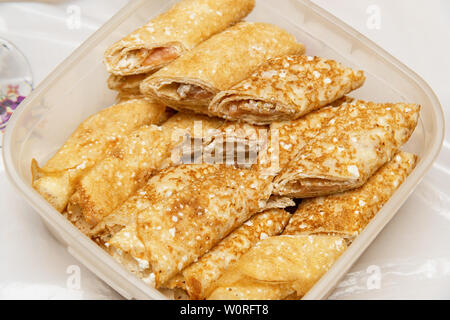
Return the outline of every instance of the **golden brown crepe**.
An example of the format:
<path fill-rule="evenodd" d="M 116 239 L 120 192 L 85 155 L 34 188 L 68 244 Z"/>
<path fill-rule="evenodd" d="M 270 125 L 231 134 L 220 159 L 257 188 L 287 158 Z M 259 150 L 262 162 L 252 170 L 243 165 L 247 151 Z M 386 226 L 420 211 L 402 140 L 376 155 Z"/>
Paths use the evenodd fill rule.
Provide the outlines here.
<path fill-rule="evenodd" d="M 83 174 L 87 172 L 100 160 L 106 155 L 107 151 L 115 146 L 129 133 L 143 125 L 152 124 L 159 124 L 165 117 L 165 107 L 149 99 L 134 99 L 108 108 L 90 117 L 81 124 L 72 135 L 53 157 L 41 169 L 34 158 L 31 165 L 33 180 L 33 187 L 54 207 L 61 212 L 65 209 L 68 201 L 74 190 L 76 184 Z"/>
<path fill-rule="evenodd" d="M 253 10 L 255 0 L 182 0 L 167 11 L 152 20 L 145 25 L 119 41 L 106 51 L 104 59 L 108 72 L 118 75 L 131 75 L 148 73 L 157 70 L 170 63 L 213 35 L 222 31 L 246 17 Z"/>
<path fill-rule="evenodd" d="M 96 228 L 97 236 L 103 242 L 108 242 L 111 237 L 117 239 L 119 233 L 122 248 L 126 246 L 131 250 L 127 253 L 133 257 L 147 262 L 155 280 L 156 287 L 161 287 L 167 281 L 204 254 L 253 215 L 263 210 L 270 197 L 271 191 L 271 181 L 259 175 L 259 171 L 252 169 L 239 169 L 226 165 L 192 164 L 169 168 L 152 177 L 146 185 L 114 212 L 103 220 Z M 136 245 L 126 245 L 129 238 L 133 242 L 137 237 L 143 244 L 143 248 Z"/>
<path fill-rule="evenodd" d="M 415 167 L 417 156 L 409 153 L 399 152 L 393 159 L 378 170 L 362 187 L 346 192 L 328 196 L 304 200 L 300 205 L 290 222 L 284 233 L 285 234 L 301 234 L 305 235 L 318 234 L 328 234 L 337 235 L 347 239 L 351 240 L 363 230 L 381 208 L 390 198 L 395 191 L 403 182 Z"/>
<path fill-rule="evenodd" d="M 327 126 L 323 128 L 309 143 L 299 150 L 296 156 L 275 180 L 275 187 L 274 194 L 279 195 L 300 198 L 312 197 L 326 195 L 356 188 L 364 184 L 371 175 L 396 154 L 400 146 L 407 142 L 414 130 L 418 121 L 420 106 L 415 104 L 393 103 L 380 104 L 371 102 L 357 101 L 349 104 L 344 104 L 336 110 L 338 116 L 330 120 Z"/>
<path fill-rule="evenodd" d="M 264 208 L 271 194 L 271 187 L 268 179 L 260 176 L 258 170 L 240 169 L 222 165 L 184 165 L 168 171 L 175 179 L 171 181 L 175 187 L 176 195 L 170 199 L 166 200 L 167 205 L 161 202 L 164 200 L 155 195 L 161 185 L 157 186 L 155 190 L 151 188 L 152 199 L 156 204 L 147 209 L 140 212 L 137 218 L 137 224 L 138 233 L 146 248 L 146 258 L 150 263 L 154 272 L 157 286 L 161 285 L 187 266 L 199 258 L 250 217 Z M 183 182 L 179 181 L 182 176 Z"/>
<path fill-rule="evenodd" d="M 216 288 L 208 299 L 297 299 L 303 297 L 309 290 L 332 265 L 343 252 L 348 244 L 362 231 L 413 170 L 417 159 L 415 155 L 403 152 L 399 152 L 392 160 L 381 168 L 360 188 L 329 196 L 304 200 L 290 220 L 282 236 L 274 237 L 262 241 L 246 253 L 234 264 L 230 267 L 216 283 Z"/>
<path fill-rule="evenodd" d="M 191 299 L 205 299 L 209 294 L 215 282 L 230 265 L 259 241 L 268 237 L 280 234 L 288 222 L 290 217 L 289 213 L 281 209 L 270 209 L 253 217 L 223 240 L 209 252 L 199 259 L 199 261 L 194 263 L 185 269 L 181 274 L 182 287 L 186 289 Z"/>
<path fill-rule="evenodd" d="M 354 100 L 348 97 L 344 97 L 334 102 L 328 107 L 320 109 L 294 121 L 275 122 L 270 126 L 262 126 L 250 124 L 243 122 L 225 122 L 218 130 L 213 130 L 204 146 L 201 160 L 205 163 L 235 165 L 244 168 L 248 168 L 256 165 L 261 170 L 262 174 L 275 176 L 294 158 L 297 151 L 311 140 L 331 118 L 337 116 L 336 111 L 336 107 L 346 102 Z"/>
<path fill-rule="evenodd" d="M 299 119 L 292 121 L 275 122 L 270 126 L 262 126 L 254 125 L 243 122 L 226 122 L 219 129 L 214 131 L 203 150 L 203 162 L 216 164 L 221 163 L 233 164 L 242 167 L 251 167 L 256 164 L 263 174 L 274 177 L 285 167 L 295 158 L 296 153 L 317 135 L 323 127 L 327 125 L 332 118 L 340 116 L 338 107 L 344 103 L 353 101 L 353 99 L 348 97 L 343 97 L 324 108 L 315 111 Z"/>
<path fill-rule="evenodd" d="M 135 274 L 150 286 L 155 287 L 155 277 L 149 263 L 144 256 L 145 252 L 145 248 L 143 242 L 139 239 L 136 226 L 136 210 L 129 208 L 134 208 L 135 204 L 130 201 L 130 205 L 126 208 L 130 211 L 130 215 L 126 216 L 126 209 L 116 213 L 105 219 L 102 227 L 97 227 L 103 234 L 98 240 L 116 260 L 123 264 L 127 270 Z M 288 201 L 284 198 L 282 202 L 269 200 L 263 211 L 265 214 L 259 214 L 254 216 L 245 223 L 246 227 L 241 227 L 237 229 L 215 247 L 212 250 L 218 252 L 208 259 L 203 261 L 207 262 L 221 252 L 228 252 L 230 260 L 233 254 L 232 249 L 236 257 L 242 254 L 248 244 L 247 239 L 254 240 L 253 236 L 249 238 L 245 236 L 250 229 L 262 233 L 263 227 L 263 221 L 269 222 L 265 230 L 269 237 L 274 230 L 278 230 L 279 223 L 283 223 L 283 229 L 290 215 L 279 210 L 294 205 L 292 201 Z M 188 299 L 186 282 L 182 272 L 180 272 L 164 284 L 164 287 L 173 290 L 182 290 Z M 212 278 L 215 274 L 218 278 L 230 261 L 224 261 L 209 270 L 210 283 L 203 281 L 208 286 L 213 284 Z M 229 244 L 225 246 L 221 245 L 224 241 Z M 198 261 L 190 266 L 197 265 Z M 235 239 L 232 241 L 225 241 L 229 239 Z M 216 247 L 222 248 L 216 250 Z M 267 221 L 272 220 L 272 223 Z"/>
<path fill-rule="evenodd" d="M 323 236 L 283 235 L 268 238 L 261 241 L 247 252 L 235 263 L 229 268 L 217 282 L 215 289 L 207 299 L 212 300 L 279 300 L 284 299 L 293 294 L 301 297 L 321 278 L 347 248 L 345 241 L 341 238 L 336 236 Z"/>
<path fill-rule="evenodd" d="M 238 120 L 260 125 L 280 121 L 294 120 L 314 110 L 325 106 L 331 103 L 363 85 L 365 79 L 363 71 L 357 72 L 332 60 L 327 60 L 317 57 L 299 55 L 279 57 L 270 60 L 262 66 L 248 78 L 234 86 L 230 89 L 219 93 L 210 104 L 209 109 L 211 114 L 230 120 Z"/>
<path fill-rule="evenodd" d="M 296 120 L 290 121 L 275 122 L 270 125 L 269 140 L 265 147 L 260 150 L 259 157 L 260 164 L 266 173 L 274 176 L 278 175 L 283 168 L 287 167 L 301 149 L 306 145 L 319 133 L 322 128 L 326 127 L 331 119 L 339 116 L 339 106 L 345 103 L 354 101 L 349 97 L 343 97 L 328 106 L 312 112 Z M 261 128 L 260 125 L 255 128 Z"/>
<path fill-rule="evenodd" d="M 259 23 L 241 22 L 204 42 L 191 51 L 143 81 L 141 85 L 141 93 L 153 97 L 178 110 L 189 110 L 199 113 L 208 114 L 208 106 L 212 99 L 219 91 L 227 89 L 246 78 L 261 64 L 271 58 L 288 54 L 303 54 L 304 46 L 296 42 L 295 38 L 285 31 L 271 24 Z"/>
<path fill-rule="evenodd" d="M 207 136 L 210 130 L 219 128 L 223 122 L 217 118 L 179 113 L 160 126 L 151 125 L 142 127 L 125 137 L 122 142 L 108 152 L 107 156 L 80 180 L 75 192 L 70 199 L 68 207 L 68 216 L 74 223 L 88 235 L 91 235 L 91 229 L 105 217 L 125 201 L 135 192 L 142 187 L 155 172 L 160 169 L 164 162 L 171 158 L 172 149 L 183 142 L 186 135 L 193 136 L 198 133 L 200 139 Z M 194 133 L 196 122 L 201 122 L 200 132 Z"/>

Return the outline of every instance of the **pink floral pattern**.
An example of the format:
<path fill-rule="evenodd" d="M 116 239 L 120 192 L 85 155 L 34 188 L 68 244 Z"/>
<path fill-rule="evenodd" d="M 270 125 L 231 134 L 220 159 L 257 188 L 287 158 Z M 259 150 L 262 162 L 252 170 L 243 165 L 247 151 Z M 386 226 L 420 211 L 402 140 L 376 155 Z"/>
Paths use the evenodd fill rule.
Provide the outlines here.
<path fill-rule="evenodd" d="M 10 118 L 13 112 L 25 98 L 24 96 L 20 95 L 19 90 L 19 85 L 8 85 L 6 91 L 7 92 L 0 92 L 0 132 L 4 132 L 6 125 Z"/>

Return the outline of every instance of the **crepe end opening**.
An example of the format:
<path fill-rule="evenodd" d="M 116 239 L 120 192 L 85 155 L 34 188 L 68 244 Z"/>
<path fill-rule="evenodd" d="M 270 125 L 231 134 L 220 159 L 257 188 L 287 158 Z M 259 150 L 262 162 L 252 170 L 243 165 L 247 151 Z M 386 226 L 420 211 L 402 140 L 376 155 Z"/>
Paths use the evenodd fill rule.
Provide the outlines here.
<path fill-rule="evenodd" d="M 175 60 L 182 55 L 182 49 L 175 45 L 170 45 L 166 46 L 159 46 L 152 48 L 138 48 L 130 50 L 116 50 L 110 57 L 105 59 L 109 72 L 118 75 L 130 75 L 146 73 L 155 70 L 159 69 Z"/>
<path fill-rule="evenodd" d="M 149 85 L 155 89 L 149 89 L 154 91 L 154 95 L 160 98 L 167 99 L 173 101 L 177 103 L 186 104 L 205 105 L 209 105 L 209 102 L 214 98 L 215 94 L 210 88 L 206 88 L 200 85 L 183 82 L 179 82 L 175 80 L 176 81 L 166 82 L 155 86 Z M 149 91 L 147 86 L 143 85 L 140 91 L 151 94 Z"/>
<path fill-rule="evenodd" d="M 365 182 L 358 180 L 341 181 L 339 180 L 332 180 L 317 178 L 307 178 L 303 179 L 296 179 L 283 181 L 283 180 L 276 182 L 274 190 L 274 194 L 279 196 L 294 197 L 299 199 L 316 197 L 325 196 L 346 191 L 360 187 Z"/>
<path fill-rule="evenodd" d="M 283 112 L 281 107 L 275 102 L 270 102 L 250 97 L 240 97 L 230 93 L 230 94 L 219 97 L 211 103 L 210 112 L 218 116 L 223 117 L 229 120 L 242 120 L 257 125 L 266 125 L 276 121 L 294 120 L 294 115 L 287 112 Z"/>

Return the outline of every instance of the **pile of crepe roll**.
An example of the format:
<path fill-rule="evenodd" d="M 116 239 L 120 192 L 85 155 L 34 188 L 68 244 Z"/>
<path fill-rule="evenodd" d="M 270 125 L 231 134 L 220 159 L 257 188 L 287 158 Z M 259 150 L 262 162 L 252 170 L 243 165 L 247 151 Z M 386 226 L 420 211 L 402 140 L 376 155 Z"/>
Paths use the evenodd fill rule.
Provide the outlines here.
<path fill-rule="evenodd" d="M 34 189 L 85 234 L 149 285 L 184 299 L 300 299 L 327 271 L 383 206 L 416 166 L 417 156 L 399 150 L 409 139 L 418 122 L 420 106 L 415 104 L 374 102 L 353 99 L 346 95 L 364 85 L 365 75 L 333 60 L 305 55 L 305 47 L 286 31 L 272 24 L 242 21 L 255 7 L 255 0 L 182 0 L 165 12 L 110 47 L 105 53 L 104 61 L 110 76 L 108 82 L 110 88 L 118 92 L 118 103 L 86 119 L 52 158 L 41 168 L 35 160 L 31 164 Z M 235 152 L 240 150 L 246 156 L 254 154 L 252 161 L 238 162 Z M 236 147 L 230 156 L 230 145 Z"/>

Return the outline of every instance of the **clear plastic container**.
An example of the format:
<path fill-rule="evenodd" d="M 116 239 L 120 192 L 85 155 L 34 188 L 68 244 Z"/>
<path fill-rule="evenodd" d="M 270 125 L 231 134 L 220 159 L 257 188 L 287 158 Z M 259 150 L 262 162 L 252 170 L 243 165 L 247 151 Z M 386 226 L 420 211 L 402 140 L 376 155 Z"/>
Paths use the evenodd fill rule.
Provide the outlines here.
<path fill-rule="evenodd" d="M 41 216 L 54 236 L 65 245 L 70 253 L 126 298 L 147 299 L 166 299 L 163 294 L 152 288 L 130 273 L 50 206 L 31 186 L 30 160 L 35 157 L 42 164 L 60 147 L 77 126 L 88 116 L 113 103 L 115 94 L 106 86 L 107 73 L 102 63 L 103 53 L 111 44 L 158 14 L 168 9 L 176 1 L 158 0 L 136 0 L 131 2 L 91 37 L 55 70 L 22 104 L 10 121 L 4 139 L 3 153 L 6 171 L 12 183 Z M 420 158 L 418 166 L 363 232 L 320 281 L 310 290 L 305 299 L 325 299 L 352 265 L 391 219 L 421 180 L 439 153 L 443 141 L 444 131 L 443 113 L 439 101 L 428 85 L 417 75 L 382 49 L 356 31 L 308 0 L 257 0 L 257 7 L 247 20 L 269 22 L 279 25 L 294 34 L 300 42 L 306 44 L 308 55 L 318 55 L 340 61 L 347 65 L 365 70 L 367 78 L 365 86 L 352 95 L 368 100 L 392 102 L 401 101 L 420 103 L 422 108 L 419 126 L 405 149 L 417 153 Z"/>

